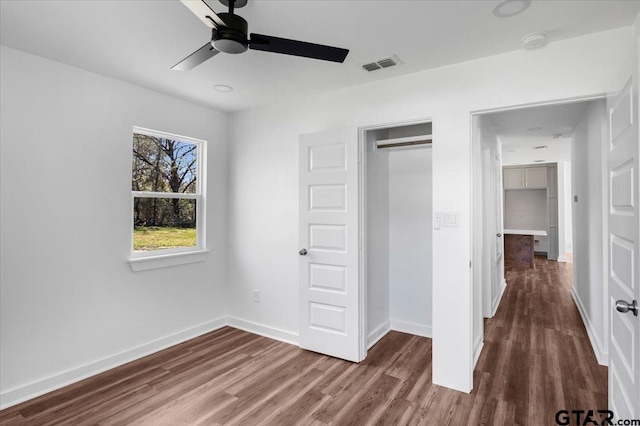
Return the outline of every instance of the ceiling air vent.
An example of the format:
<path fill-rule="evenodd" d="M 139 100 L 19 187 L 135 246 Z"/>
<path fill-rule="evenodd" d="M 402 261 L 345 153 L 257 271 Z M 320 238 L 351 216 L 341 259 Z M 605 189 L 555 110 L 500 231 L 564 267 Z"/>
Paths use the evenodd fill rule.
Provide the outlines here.
<path fill-rule="evenodd" d="M 382 67 L 382 68 L 386 68 L 397 65 L 397 64 L 392 58 L 388 58 L 380 61 L 378 61 L 378 65 Z"/>
<path fill-rule="evenodd" d="M 369 72 L 381 69 L 381 66 L 374 62 L 375 63 L 369 63 L 362 66 L 362 68 Z"/>
<path fill-rule="evenodd" d="M 393 67 L 394 66 L 401 65 L 402 63 L 397 56 L 394 55 L 391 57 L 383 59 L 373 62 L 362 65 L 363 69 L 369 72 L 374 71 L 385 68 Z"/>

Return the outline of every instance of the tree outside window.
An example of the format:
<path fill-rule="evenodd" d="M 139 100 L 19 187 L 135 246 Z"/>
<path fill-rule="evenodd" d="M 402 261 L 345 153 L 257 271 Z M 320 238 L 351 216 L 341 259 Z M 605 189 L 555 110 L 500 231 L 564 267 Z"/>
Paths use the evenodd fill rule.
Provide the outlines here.
<path fill-rule="evenodd" d="M 202 165 L 204 142 L 190 138 L 134 127 L 133 138 L 132 185 L 133 209 L 133 254 L 143 255 L 162 250 L 162 253 L 183 251 L 204 248 L 203 228 Z"/>

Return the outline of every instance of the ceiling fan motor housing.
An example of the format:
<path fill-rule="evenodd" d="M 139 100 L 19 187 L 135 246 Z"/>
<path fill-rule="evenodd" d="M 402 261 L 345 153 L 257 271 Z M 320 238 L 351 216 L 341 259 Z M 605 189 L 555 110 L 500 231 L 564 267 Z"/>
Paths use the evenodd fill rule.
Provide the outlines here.
<path fill-rule="evenodd" d="M 220 17 L 227 26 L 212 30 L 212 39 L 211 43 L 214 48 L 222 52 L 232 54 L 237 54 L 245 52 L 248 48 L 248 38 L 247 40 L 248 26 L 247 21 L 241 17 L 237 15 L 229 13 L 218 13 Z"/>

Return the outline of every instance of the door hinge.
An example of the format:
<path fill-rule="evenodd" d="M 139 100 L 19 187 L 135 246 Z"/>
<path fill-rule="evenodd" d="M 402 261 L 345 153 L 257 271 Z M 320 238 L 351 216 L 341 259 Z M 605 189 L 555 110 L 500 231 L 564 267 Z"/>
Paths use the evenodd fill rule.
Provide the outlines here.
<path fill-rule="evenodd" d="M 472 268 L 472 261 L 469 261 L 469 268 Z"/>

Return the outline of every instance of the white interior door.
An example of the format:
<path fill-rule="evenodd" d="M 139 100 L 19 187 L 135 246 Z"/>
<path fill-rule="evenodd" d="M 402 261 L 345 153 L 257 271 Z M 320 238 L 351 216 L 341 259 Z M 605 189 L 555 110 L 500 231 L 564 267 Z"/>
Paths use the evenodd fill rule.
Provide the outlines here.
<path fill-rule="evenodd" d="M 608 99 L 610 132 L 608 170 L 609 208 L 609 257 L 608 264 L 611 332 L 610 339 L 609 388 L 609 405 L 617 419 L 640 419 L 640 317 L 630 309 L 625 309 L 625 305 L 640 302 L 639 240 L 640 214 L 638 210 L 639 190 L 638 160 L 639 148 L 637 113 L 637 87 L 632 77 L 620 92 Z"/>
<path fill-rule="evenodd" d="M 299 258 L 300 320 L 299 343 L 302 348 L 359 363 L 364 357 L 364 352 L 361 347 L 359 276 L 359 208 L 358 185 L 359 169 L 358 140 L 356 128 L 300 135 L 299 154 Z"/>

